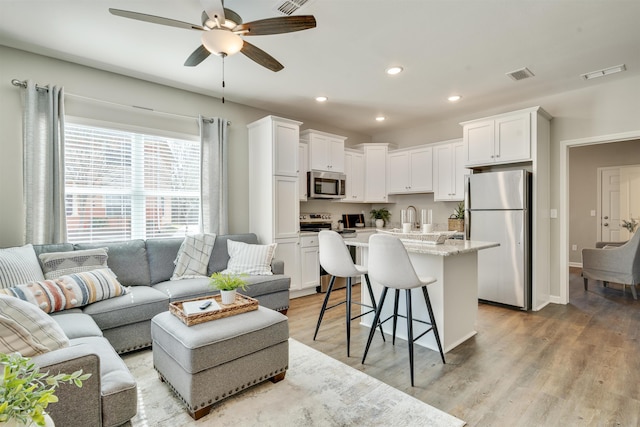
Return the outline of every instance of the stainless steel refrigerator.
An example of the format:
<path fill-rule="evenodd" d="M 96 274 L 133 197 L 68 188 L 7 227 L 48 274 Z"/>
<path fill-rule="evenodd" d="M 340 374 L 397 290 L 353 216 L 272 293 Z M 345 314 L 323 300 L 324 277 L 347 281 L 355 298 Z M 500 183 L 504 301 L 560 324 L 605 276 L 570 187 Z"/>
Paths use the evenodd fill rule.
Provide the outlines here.
<path fill-rule="evenodd" d="M 531 174 L 524 169 L 473 174 L 467 177 L 465 196 L 465 220 L 466 238 L 472 240 L 498 242 L 499 247 L 478 251 L 478 296 L 480 300 L 503 304 L 526 310 L 531 309 L 531 266 L 530 193 Z"/>

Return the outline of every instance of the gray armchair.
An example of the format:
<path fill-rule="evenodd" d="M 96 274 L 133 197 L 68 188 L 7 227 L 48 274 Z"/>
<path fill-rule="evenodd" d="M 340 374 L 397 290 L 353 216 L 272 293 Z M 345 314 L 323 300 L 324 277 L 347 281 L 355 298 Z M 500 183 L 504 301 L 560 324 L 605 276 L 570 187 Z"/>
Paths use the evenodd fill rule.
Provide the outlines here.
<path fill-rule="evenodd" d="M 588 288 L 588 279 L 600 280 L 605 283 L 609 282 L 622 283 L 624 292 L 626 284 L 631 287 L 633 298 L 637 300 L 636 284 L 640 283 L 640 232 L 634 234 L 630 240 L 620 246 L 614 247 L 611 245 L 606 249 L 582 249 L 582 262 L 583 260 L 582 272 L 585 290 Z"/>

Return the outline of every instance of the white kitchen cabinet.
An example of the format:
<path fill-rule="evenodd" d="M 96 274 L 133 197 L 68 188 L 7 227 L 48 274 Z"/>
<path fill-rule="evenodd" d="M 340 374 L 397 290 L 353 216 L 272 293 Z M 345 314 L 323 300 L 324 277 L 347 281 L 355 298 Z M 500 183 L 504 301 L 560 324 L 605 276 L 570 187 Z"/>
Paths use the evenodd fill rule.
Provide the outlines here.
<path fill-rule="evenodd" d="M 300 277 L 301 289 L 315 288 L 315 287 L 320 286 L 320 275 L 319 252 L 318 236 L 316 234 L 312 235 L 306 236 L 301 236 L 300 242 Z"/>
<path fill-rule="evenodd" d="M 387 180 L 388 194 L 428 193 L 433 191 L 433 155 L 431 147 L 422 147 L 406 150 L 389 152 L 388 157 L 388 172 Z"/>
<path fill-rule="evenodd" d="M 248 164 L 249 178 L 249 231 L 256 234 L 261 244 L 278 243 L 276 258 L 284 260 L 285 274 L 291 277 L 291 288 L 296 289 L 300 287 L 299 260 L 300 253 L 299 238 L 299 200 L 300 196 L 298 175 L 299 135 L 300 122 L 273 116 L 268 116 L 248 125 L 249 160 Z"/>
<path fill-rule="evenodd" d="M 300 139 L 309 144 L 309 170 L 317 170 L 344 173 L 344 143 L 346 137 L 341 136 L 315 130 L 306 130 L 300 133 Z"/>
<path fill-rule="evenodd" d="M 388 203 L 386 180 L 387 176 L 387 162 L 388 144 L 359 144 L 357 148 L 362 148 L 364 155 L 364 203 Z"/>
<path fill-rule="evenodd" d="M 465 163 L 467 167 L 532 161 L 532 126 L 535 126 L 536 112 L 528 109 L 492 117 L 460 123 L 463 127 L 463 137 L 466 155 Z"/>
<path fill-rule="evenodd" d="M 300 201 L 307 201 L 307 183 L 308 161 L 308 145 L 305 143 L 299 143 L 299 147 L 298 170 L 298 176 L 299 198 Z"/>
<path fill-rule="evenodd" d="M 364 202 L 364 154 L 353 150 L 345 150 L 345 159 L 344 163 L 345 167 L 346 183 L 346 196 L 341 202 Z"/>
<path fill-rule="evenodd" d="M 456 141 L 433 146 L 434 154 L 434 201 L 460 201 L 464 200 L 464 177 L 472 172 L 464 167 L 465 161 L 465 155 L 464 144 L 461 139 Z"/>

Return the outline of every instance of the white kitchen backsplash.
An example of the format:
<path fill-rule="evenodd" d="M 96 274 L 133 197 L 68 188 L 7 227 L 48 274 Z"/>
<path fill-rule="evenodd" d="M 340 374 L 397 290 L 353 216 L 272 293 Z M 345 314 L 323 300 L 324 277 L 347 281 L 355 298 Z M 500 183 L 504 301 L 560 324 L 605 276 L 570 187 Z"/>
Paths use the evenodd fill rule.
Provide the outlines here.
<path fill-rule="evenodd" d="M 411 205 L 415 207 L 417 212 L 417 219 L 419 222 L 421 209 L 432 209 L 433 215 L 434 231 L 446 231 L 448 227 L 447 220 L 457 207 L 458 202 L 433 202 L 433 194 L 416 194 L 412 195 L 400 195 L 390 196 L 390 199 L 396 203 L 376 204 L 348 203 L 324 200 L 311 200 L 304 202 L 300 202 L 300 213 L 331 213 L 335 228 L 337 225 L 337 221 L 341 219 L 343 214 L 355 214 L 364 213 L 366 226 L 374 226 L 370 217 L 369 211 L 373 208 L 378 209 L 385 207 L 390 211 L 391 215 L 390 223 L 386 226 L 393 228 L 400 228 L 400 211 Z"/>

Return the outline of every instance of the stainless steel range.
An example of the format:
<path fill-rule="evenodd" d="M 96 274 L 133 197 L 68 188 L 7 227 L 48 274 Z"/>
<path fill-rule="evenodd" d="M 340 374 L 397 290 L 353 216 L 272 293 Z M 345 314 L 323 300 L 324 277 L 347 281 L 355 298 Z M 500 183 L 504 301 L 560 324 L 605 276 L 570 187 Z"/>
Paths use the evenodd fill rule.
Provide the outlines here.
<path fill-rule="evenodd" d="M 332 215 L 329 213 L 301 213 L 299 217 L 300 223 L 300 232 L 319 232 L 322 230 L 332 230 L 333 226 Z M 320 286 L 316 288 L 317 292 L 325 292 L 328 287 L 331 276 L 320 266 Z M 343 236 L 343 238 L 354 237 L 356 236 L 356 229 L 348 229 L 334 230 Z M 346 285 L 346 280 L 343 278 L 336 278 L 334 289 L 344 288 Z M 355 247 L 351 246 L 349 247 L 352 258 L 355 262 Z"/>

